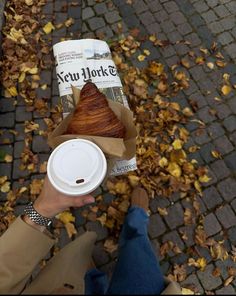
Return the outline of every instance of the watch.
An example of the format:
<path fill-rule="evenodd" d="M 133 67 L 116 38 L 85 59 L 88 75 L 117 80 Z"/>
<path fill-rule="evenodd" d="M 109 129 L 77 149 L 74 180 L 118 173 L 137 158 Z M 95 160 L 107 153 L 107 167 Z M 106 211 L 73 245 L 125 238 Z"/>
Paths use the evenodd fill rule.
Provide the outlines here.
<path fill-rule="evenodd" d="M 33 206 L 33 204 L 31 201 L 26 207 L 24 210 L 25 215 L 27 215 L 30 219 L 30 220 L 39 225 L 42 226 L 48 227 L 52 223 L 52 219 L 45 217 L 38 213 Z"/>

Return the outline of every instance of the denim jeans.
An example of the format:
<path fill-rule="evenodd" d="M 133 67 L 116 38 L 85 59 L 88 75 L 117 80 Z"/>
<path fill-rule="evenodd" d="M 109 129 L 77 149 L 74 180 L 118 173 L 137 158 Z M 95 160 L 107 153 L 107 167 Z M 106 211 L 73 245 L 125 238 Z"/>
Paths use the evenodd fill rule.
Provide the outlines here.
<path fill-rule="evenodd" d="M 85 276 L 85 295 L 100 294 L 117 295 L 134 294 L 138 295 L 143 294 L 160 294 L 164 289 L 164 279 L 157 259 L 153 251 L 147 232 L 148 216 L 142 208 L 134 206 L 129 209 L 123 226 L 119 242 L 118 259 L 110 283 L 106 274 L 96 269 L 93 269 L 87 272 Z"/>

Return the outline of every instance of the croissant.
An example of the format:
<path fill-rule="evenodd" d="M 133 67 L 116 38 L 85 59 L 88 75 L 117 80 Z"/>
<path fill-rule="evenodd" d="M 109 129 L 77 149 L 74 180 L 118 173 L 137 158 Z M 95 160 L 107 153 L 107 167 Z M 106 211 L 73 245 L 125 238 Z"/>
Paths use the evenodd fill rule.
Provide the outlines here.
<path fill-rule="evenodd" d="M 75 134 L 88 135 L 108 137 L 120 138 L 124 138 L 125 134 L 125 127 L 121 121 L 117 117 L 113 111 L 109 106 L 105 95 L 99 91 L 95 84 L 91 82 L 87 82 L 81 90 L 79 103 L 77 105 L 71 120 L 67 128 L 66 134 Z"/>

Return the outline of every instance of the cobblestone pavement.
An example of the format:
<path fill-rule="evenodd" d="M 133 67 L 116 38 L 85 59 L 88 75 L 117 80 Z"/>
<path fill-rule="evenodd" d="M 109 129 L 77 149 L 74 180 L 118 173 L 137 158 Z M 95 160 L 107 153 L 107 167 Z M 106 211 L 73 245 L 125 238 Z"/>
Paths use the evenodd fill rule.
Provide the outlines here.
<path fill-rule="evenodd" d="M 213 97 L 220 97 L 218 86 L 223 73 L 230 73 L 232 84 L 236 84 L 236 26 L 236 0 L 183 0 L 179 1 L 163 0 L 146 0 L 132 1 L 129 5 L 126 0 L 100 1 L 90 0 L 84 1 L 82 6 L 67 6 L 67 1 L 49 0 L 44 9 L 46 17 L 43 22 L 53 21 L 58 23 L 70 17 L 75 18 L 75 24 L 69 28 L 63 28 L 52 33 L 51 44 L 55 43 L 65 36 L 75 38 L 81 37 L 86 38 L 100 36 L 107 40 L 117 35 L 121 23 L 125 34 L 131 29 L 138 27 L 142 35 L 151 34 L 157 34 L 158 38 L 164 40 L 169 40 L 171 44 L 163 49 L 153 47 L 152 42 L 146 41 L 143 47 L 150 50 L 152 59 L 158 59 L 168 67 L 176 63 L 190 51 L 199 52 L 199 46 L 209 47 L 215 40 L 221 48 L 223 55 L 227 57 L 228 65 L 220 72 L 211 72 L 209 68 L 192 65 L 189 70 L 190 88 L 182 92 L 178 99 L 182 107 L 188 106 L 191 100 L 197 101 L 199 109 L 196 116 L 207 125 L 202 134 L 197 133 L 198 125 L 193 123 L 189 124 L 188 128 L 192 135 L 190 144 L 201 145 L 201 149 L 191 155 L 201 164 L 207 165 L 212 179 L 204 188 L 203 196 L 200 201 L 204 228 L 208 237 L 214 238 L 218 241 L 225 239 L 225 247 L 230 251 L 232 245 L 236 245 L 236 150 L 236 100 L 232 93 L 221 101 L 216 101 Z M 236 263 L 229 259 L 225 261 L 213 260 L 207 250 L 194 244 L 193 226 L 184 226 L 184 210 L 190 207 L 188 200 L 181 200 L 177 198 L 170 201 L 159 198 L 155 198 L 151 203 L 151 212 L 149 234 L 155 249 L 158 255 L 160 243 L 171 240 L 178 245 L 181 253 L 176 255 L 172 252 L 166 257 L 161 259 L 161 268 L 166 275 L 172 265 L 185 263 L 188 256 L 188 248 L 193 248 L 199 256 L 206 258 L 207 266 L 203 272 L 194 267 L 187 267 L 188 277 L 181 283 L 181 287 L 195 287 L 196 291 L 202 294 L 208 292 L 219 294 L 235 294 L 236 280 L 224 287 L 224 282 L 228 277 L 227 268 L 231 266 L 236 267 Z M 4 136 L 0 137 L 1 145 L 4 137 L 10 138 L 9 144 L 0 146 L 15 158 L 13 164 L 0 163 L 1 175 L 7 175 L 13 181 L 13 188 L 19 186 L 18 178 L 26 178 L 25 185 L 29 183 L 29 178 L 42 177 L 39 173 L 31 177 L 24 171 L 19 170 L 20 156 L 24 146 L 23 139 L 23 124 L 25 120 L 34 119 L 43 129 L 44 121 L 38 114 L 27 112 L 24 105 L 20 100 L 16 107 L 12 100 L 1 98 L 0 103 L 1 112 L 0 119 L 0 128 L 5 130 Z M 89 229 L 98 231 L 98 239 L 93 259 L 102 270 L 110 272 L 114 268 L 116 254 L 108 255 L 103 249 L 103 241 L 107 236 L 107 231 L 96 222 L 85 223 L 84 219 L 77 215 L 76 224 L 80 232 Z M 52 87 L 44 91 L 40 89 L 38 96 L 52 98 L 51 105 L 58 104 L 58 91 L 55 73 L 44 70 L 40 79 Z M 32 150 L 39 155 L 41 161 L 47 159 L 50 151 L 45 139 L 39 135 L 35 134 L 33 139 Z M 157 212 L 157 206 L 167 207 L 168 215 L 162 218 Z M 211 150 L 217 150 L 222 154 L 222 159 L 215 159 L 211 154 Z M 18 215 L 22 210 L 22 205 L 27 201 L 27 197 L 15 208 Z M 221 272 L 221 276 L 215 277 L 211 274 L 217 266 Z M 63 246 L 67 242 L 66 232 L 59 243 Z M 12 135 L 8 130 L 13 128 L 19 132 L 17 136 Z M 175 42 L 182 39 L 190 41 L 189 45 Z M 5 195 L 1 193 L 0 200 L 4 202 Z M 140 66 L 136 59 L 132 59 L 135 65 Z M 187 234 L 188 238 L 184 240 L 183 232 Z M 213 108 L 215 113 L 209 112 Z"/>

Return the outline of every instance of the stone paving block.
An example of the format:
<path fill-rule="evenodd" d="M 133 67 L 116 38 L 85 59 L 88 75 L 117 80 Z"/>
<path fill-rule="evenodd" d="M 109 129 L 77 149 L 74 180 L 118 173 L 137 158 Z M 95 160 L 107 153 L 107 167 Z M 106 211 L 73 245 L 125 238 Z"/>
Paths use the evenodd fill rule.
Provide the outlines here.
<path fill-rule="evenodd" d="M 215 139 L 219 137 L 224 135 L 225 132 L 220 123 L 219 123 L 215 121 L 216 122 L 211 123 L 207 128 L 208 132 L 212 139 Z"/>
<path fill-rule="evenodd" d="M 47 2 L 42 8 L 42 13 L 52 15 L 53 13 L 54 6 L 52 2 Z"/>
<path fill-rule="evenodd" d="M 104 248 L 103 243 L 97 243 L 94 247 L 92 255 L 95 265 L 99 268 L 101 266 L 109 262 L 110 260 L 109 255 L 105 252 Z"/>
<path fill-rule="evenodd" d="M 35 152 L 49 152 L 50 150 L 50 148 L 47 143 L 47 139 L 46 138 L 42 136 L 37 136 L 37 135 L 33 137 L 32 146 L 32 150 Z"/>
<path fill-rule="evenodd" d="M 206 163 L 210 163 L 212 161 L 216 159 L 212 156 L 211 151 L 215 150 L 215 146 L 211 143 L 207 143 L 202 146 L 201 145 L 200 154 L 202 157 L 206 162 Z"/>
<path fill-rule="evenodd" d="M 20 167 L 21 163 L 21 159 L 16 159 L 15 161 L 14 159 L 13 166 L 13 179 L 24 178 L 29 176 L 30 174 L 31 173 L 27 170 L 21 170 Z"/>
<path fill-rule="evenodd" d="M 197 28 L 203 25 L 204 25 L 205 22 L 202 17 L 198 14 L 194 13 L 189 19 L 190 21 L 193 25 L 194 26 Z"/>
<path fill-rule="evenodd" d="M 211 213 L 204 217 L 203 223 L 204 229 L 208 237 L 214 235 L 220 231 L 221 231 L 221 227 L 214 214 L 212 213 Z"/>
<path fill-rule="evenodd" d="M 166 216 L 164 216 L 164 218 L 166 222 L 170 228 L 170 229 L 174 229 L 178 226 L 182 225 L 184 222 L 184 213 L 182 207 L 180 203 L 176 203 L 168 208 L 168 215 Z"/>
<path fill-rule="evenodd" d="M 43 89 L 40 87 L 36 89 L 36 94 L 38 99 L 48 99 L 48 101 L 51 97 L 51 88 L 49 87 L 45 88 L 47 89 Z M 59 40 L 55 40 L 55 42 L 59 42 L 60 41 L 60 37 Z M 54 38 L 58 38 L 57 35 L 56 37 L 52 37 Z"/>
<path fill-rule="evenodd" d="M 24 192 L 20 195 L 20 199 L 19 197 L 16 202 L 18 206 L 19 205 L 26 205 L 29 201 L 30 197 L 29 190 L 28 190 Z M 19 181 L 21 182 L 15 181 L 12 185 L 12 189 L 15 190 L 25 187 L 29 189 L 30 181 L 23 181 L 25 182 Z"/>
<path fill-rule="evenodd" d="M 201 67 L 198 65 L 195 66 L 190 69 L 189 70 L 190 73 L 194 80 L 199 81 L 201 78 L 202 80 L 203 75 L 205 75 L 204 71 L 203 71 L 202 67 Z"/>
<path fill-rule="evenodd" d="M 167 33 L 168 39 L 171 43 L 174 43 L 182 39 L 182 37 L 180 33 L 178 31 L 174 30 L 175 31 L 169 32 Z M 161 29 L 159 24 L 157 24 L 159 27 L 159 31 L 156 30 L 155 34 L 156 33 L 161 32 Z M 177 56 L 176 58 L 178 58 Z M 151 28 L 150 29 L 151 31 Z"/>
<path fill-rule="evenodd" d="M 160 23 L 164 22 L 164 21 L 169 19 L 169 17 L 167 13 L 163 10 L 161 10 L 154 14 L 155 18 L 156 19 L 158 23 Z"/>
<path fill-rule="evenodd" d="M 160 262 L 160 268 L 162 272 L 162 274 L 168 274 L 170 272 L 171 266 L 169 263 L 170 262 L 165 261 L 161 261 L 163 262 Z"/>
<path fill-rule="evenodd" d="M 218 287 L 222 284 L 222 281 L 220 277 L 214 277 L 212 274 L 212 273 L 214 269 L 214 265 L 212 264 L 211 264 L 207 266 L 204 271 L 197 271 L 197 275 L 199 279 L 205 290 L 209 290 L 210 291 L 217 288 Z"/>
<path fill-rule="evenodd" d="M 95 231 L 98 236 L 97 237 L 97 241 L 99 241 L 105 239 L 108 235 L 108 233 L 107 228 L 103 227 L 99 221 L 95 221 L 97 222 L 88 222 L 86 225 L 86 230 L 89 231 Z"/>
<path fill-rule="evenodd" d="M 235 213 L 234 213 L 229 205 L 226 205 L 216 210 L 216 215 L 219 221 L 220 221 L 224 228 L 230 228 L 232 226 L 236 225 L 236 217 Z"/>
<path fill-rule="evenodd" d="M 212 209 L 216 207 L 216 206 L 221 204 L 223 201 L 215 187 L 211 186 L 203 191 L 203 196 L 202 198 L 204 202 L 208 209 Z"/>
<path fill-rule="evenodd" d="M 236 105 L 235 98 L 233 98 L 228 101 L 229 107 L 234 114 L 236 114 Z"/>
<path fill-rule="evenodd" d="M 94 5 L 94 7 L 93 7 L 97 15 L 105 14 L 107 11 L 107 7 L 105 3 L 103 2 L 101 3 L 97 3 L 99 4 Z"/>
<path fill-rule="evenodd" d="M 197 1 L 197 2 L 193 4 L 197 11 L 201 13 L 202 12 L 207 11 L 209 8 L 205 2 L 206 1 L 202 2 L 204 1 Z"/>
<path fill-rule="evenodd" d="M 114 34 L 110 27 L 103 27 L 105 28 L 101 28 L 97 30 L 96 31 L 96 35 L 99 36 L 105 36 L 101 39 L 107 38 L 109 39 L 113 37 L 114 35 Z"/>
<path fill-rule="evenodd" d="M 121 20 L 121 18 L 118 12 L 116 11 L 113 11 L 109 12 L 105 14 L 105 18 L 107 22 L 107 23 L 112 24 L 117 22 Z"/>
<path fill-rule="evenodd" d="M 175 25 L 179 25 L 185 23 L 187 23 L 187 20 L 183 13 L 179 11 L 177 11 L 172 13 L 171 13 L 169 17 L 170 17 L 170 18 L 173 22 Z"/>
<path fill-rule="evenodd" d="M 203 290 L 202 286 L 197 277 L 195 274 L 191 274 L 193 275 L 188 276 L 185 280 L 181 282 L 181 287 L 183 287 L 189 289 L 190 289 L 196 293 L 194 294 L 198 293 L 203 294 L 204 291 Z"/>
<path fill-rule="evenodd" d="M 189 256 L 187 254 L 183 253 L 182 253 L 180 254 L 179 254 L 171 258 L 170 259 L 171 264 L 173 265 L 177 264 L 180 265 L 185 264 L 188 260 Z"/>
<path fill-rule="evenodd" d="M 219 104 L 221 105 L 217 105 L 215 108 L 216 112 L 217 111 L 216 115 L 219 119 L 223 119 L 229 116 L 232 112 L 230 108 L 225 104 Z"/>
<path fill-rule="evenodd" d="M 229 201 L 233 199 L 236 195 L 236 182 L 235 180 L 231 178 L 228 178 L 224 180 L 217 184 L 217 187 L 223 198 L 227 201 Z"/>
<path fill-rule="evenodd" d="M 180 43 L 178 44 L 177 44 L 174 46 L 176 51 L 178 54 L 178 55 L 182 56 L 186 55 L 189 51 L 189 48 L 186 44 Z M 192 94 L 192 91 L 191 92 Z"/>
<path fill-rule="evenodd" d="M 235 59 L 236 58 L 236 54 L 235 45 L 234 43 L 232 44 L 231 44 L 225 47 L 226 52 L 230 55 L 231 58 Z"/>
<path fill-rule="evenodd" d="M 152 213 L 156 213 L 158 209 L 158 207 L 163 208 L 167 208 L 170 204 L 170 203 L 169 199 L 161 196 L 159 196 L 155 197 L 156 198 L 150 200 L 149 207 L 151 209 Z"/>
<path fill-rule="evenodd" d="M 228 230 L 228 236 L 230 241 L 234 246 L 236 243 L 236 226 L 233 227 Z"/>
<path fill-rule="evenodd" d="M 201 15 L 206 22 L 208 24 L 213 22 L 217 20 L 217 17 L 213 10 L 208 10 L 208 11 L 204 13 Z"/>
<path fill-rule="evenodd" d="M 201 145 L 207 143 L 211 141 L 211 139 L 208 135 L 208 134 L 205 129 L 200 129 L 195 131 L 194 130 L 193 135 L 194 139 L 196 143 L 196 144 Z"/>
<path fill-rule="evenodd" d="M 164 58 L 170 57 L 174 55 L 176 55 L 176 53 L 174 47 L 170 46 L 166 47 L 164 50 L 164 48 L 160 50 L 161 55 L 165 57 Z"/>
<path fill-rule="evenodd" d="M 236 171 L 236 151 L 233 151 L 233 152 L 226 156 L 225 157 L 224 159 L 227 166 L 231 171 L 233 173 L 235 173 Z"/>
<path fill-rule="evenodd" d="M 164 2 L 164 7 L 167 12 L 169 13 L 174 12 L 179 10 L 179 8 L 175 1 L 169 1 L 165 3 Z"/>
<path fill-rule="evenodd" d="M 8 112 L 10 113 L 5 113 L 0 115 L 0 128 L 12 128 L 14 126 L 15 118 L 15 114 L 12 112 Z"/>
<path fill-rule="evenodd" d="M 134 9 L 137 14 L 139 14 L 143 12 L 148 10 L 148 6 L 146 4 L 143 0 L 137 0 L 139 1 L 134 1 L 133 6 Z"/>
<path fill-rule="evenodd" d="M 7 129 L 1 129 L 2 133 L 2 135 L 0 132 L 0 143 L 1 145 L 6 144 L 10 144 L 14 142 L 14 137 L 12 133 Z"/>
<path fill-rule="evenodd" d="M 229 277 L 228 272 L 228 268 L 231 267 L 236 268 L 236 264 L 230 257 L 225 260 L 218 260 L 215 262 L 216 266 L 220 269 L 222 278 L 225 280 Z"/>
<path fill-rule="evenodd" d="M 186 247 L 185 246 L 179 235 L 176 230 L 173 231 L 166 234 L 162 237 L 162 243 L 167 242 L 169 241 L 174 243 L 176 247 L 177 246 L 180 250 L 182 250 Z M 170 250 L 168 253 L 168 255 L 172 257 L 176 255 L 173 250 Z"/>
<path fill-rule="evenodd" d="M 163 32 L 165 33 L 169 33 L 175 30 L 175 26 L 172 21 L 168 20 L 161 22 L 161 25 L 160 23 Z"/>
<path fill-rule="evenodd" d="M 54 17 L 55 19 L 57 24 L 64 22 L 68 19 L 68 14 L 64 12 L 56 12 L 54 13 Z"/>
<path fill-rule="evenodd" d="M 234 211 L 236 212 L 236 199 L 234 199 L 231 203 L 231 205 Z"/>
<path fill-rule="evenodd" d="M 162 5 L 154 0 L 152 2 L 150 1 L 147 2 L 147 4 L 149 8 L 151 11 L 151 12 L 155 13 L 154 12 L 162 10 Z"/>
<path fill-rule="evenodd" d="M 12 164 L 10 163 L 0 163 L 0 175 L 3 176 L 7 176 L 9 180 L 11 178 Z"/>
<path fill-rule="evenodd" d="M 192 27 L 187 23 L 181 23 L 183 24 L 179 24 L 177 27 L 178 30 L 180 34 L 184 36 L 189 34 L 193 32 Z"/>
<path fill-rule="evenodd" d="M 232 115 L 233 116 L 230 116 L 225 119 L 224 118 L 223 124 L 228 131 L 231 132 L 235 130 L 236 130 L 236 116 Z"/>
<path fill-rule="evenodd" d="M 0 98 L 0 112 L 4 113 L 6 112 L 10 112 L 15 110 L 15 101 L 16 103 L 15 99 L 11 98 Z"/>
<path fill-rule="evenodd" d="M 206 106 L 201 109 L 197 111 L 197 114 L 201 121 L 202 120 L 204 123 L 208 123 L 214 121 L 216 119 L 215 115 L 211 114 L 211 109 L 207 106 Z"/>
<path fill-rule="evenodd" d="M 233 28 L 235 25 L 235 20 L 234 16 L 226 18 L 225 18 L 219 21 L 221 25 L 222 25 L 225 30 L 229 30 Z"/>
<path fill-rule="evenodd" d="M 100 28 L 105 26 L 105 22 L 103 18 L 99 17 L 95 17 L 93 18 L 92 18 L 88 20 L 88 24 L 91 30 L 93 31 Z"/>
<path fill-rule="evenodd" d="M 15 142 L 14 145 L 14 158 L 19 158 L 21 157 L 21 153 L 23 152 L 25 146 L 25 142 L 23 141 L 19 141 L 21 142 Z"/>
<path fill-rule="evenodd" d="M 207 4 L 208 6 L 213 8 L 214 7 L 218 5 L 218 0 L 207 0 Z"/>
<path fill-rule="evenodd" d="M 235 295 L 235 288 L 231 285 L 229 285 L 220 289 L 216 290 L 216 295 Z"/>
<path fill-rule="evenodd" d="M 189 247 L 190 247 L 194 245 L 195 243 L 194 239 L 195 235 L 195 226 L 193 225 L 189 225 L 185 226 L 179 228 L 179 233 L 181 238 L 188 248 Z"/>
<path fill-rule="evenodd" d="M 150 216 L 150 219 L 148 227 L 148 232 L 151 238 L 152 239 L 157 237 L 164 233 L 166 231 L 166 227 L 160 215 L 159 214 L 155 214 Z"/>
<path fill-rule="evenodd" d="M 230 175 L 230 171 L 223 160 L 218 160 L 216 161 L 210 165 L 211 169 L 214 173 L 216 176 L 218 180 L 220 180 L 229 176 Z"/>
<path fill-rule="evenodd" d="M 215 145 L 217 151 L 221 153 L 221 155 L 223 155 L 227 154 L 233 150 L 234 150 L 234 147 L 233 146 L 226 136 L 224 136 L 226 135 L 222 136 L 214 140 L 213 144 Z"/>
<path fill-rule="evenodd" d="M 23 106 L 18 106 L 20 107 L 16 107 L 16 121 L 19 122 L 29 121 L 32 120 L 32 112 L 27 111 L 27 108 Z"/>
<path fill-rule="evenodd" d="M 68 4 L 67 1 L 56 0 L 54 3 L 54 11 L 57 12 L 63 12 L 64 8 L 65 6 L 66 8 Z"/>
<path fill-rule="evenodd" d="M 72 19 L 76 19 L 76 21 L 81 18 L 81 7 L 79 6 L 69 6 L 68 9 L 68 16 L 74 18 Z"/>
<path fill-rule="evenodd" d="M 199 166 L 200 165 L 205 165 L 205 163 L 199 152 L 195 152 L 193 153 L 189 153 L 188 156 L 190 160 L 197 160 Z"/>
<path fill-rule="evenodd" d="M 15 126 L 15 130 L 17 133 L 16 137 L 15 135 L 15 140 L 17 141 L 21 141 L 25 139 L 25 133 L 24 131 L 25 127 L 23 123 L 19 124 L 16 124 Z"/>
<path fill-rule="evenodd" d="M 219 42 L 223 45 L 225 45 L 229 44 L 234 40 L 232 36 L 229 32 L 224 32 L 218 36 L 218 38 Z"/>

